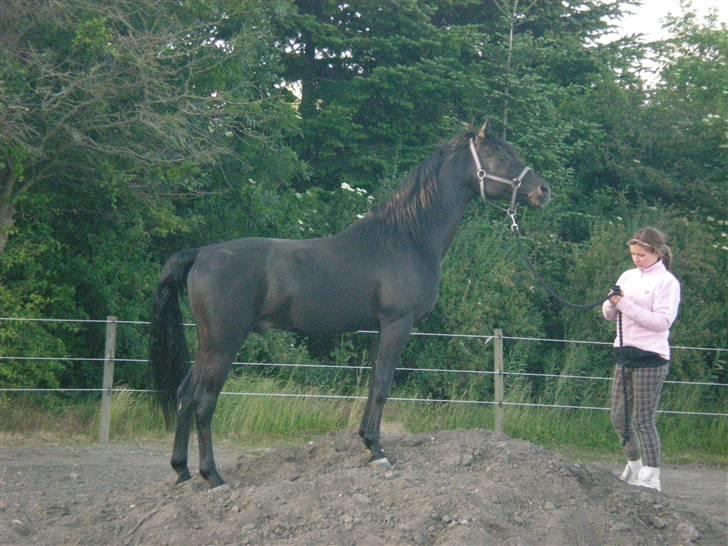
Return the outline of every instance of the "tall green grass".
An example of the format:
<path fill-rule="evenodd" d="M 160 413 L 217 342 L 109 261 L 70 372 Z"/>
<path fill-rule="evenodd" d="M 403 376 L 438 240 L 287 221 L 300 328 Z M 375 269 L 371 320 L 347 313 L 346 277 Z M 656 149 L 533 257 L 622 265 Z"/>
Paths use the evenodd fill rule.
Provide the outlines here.
<path fill-rule="evenodd" d="M 10 393 L 0 396 L 0 432 L 21 437 L 34 437 L 81 440 L 90 436 L 92 424 L 97 417 L 99 409 L 98 399 L 88 395 L 78 396 L 58 395 L 52 394 L 39 396 L 33 393 L 21 393 Z"/>
<path fill-rule="evenodd" d="M 364 401 L 352 398 L 366 396 L 363 386 L 348 399 L 323 399 L 311 397 L 320 394 L 338 394 L 301 386 L 286 380 L 252 376 L 245 378 L 232 378 L 226 385 L 226 391 L 249 393 L 245 395 L 222 394 L 219 400 L 213 424 L 217 438 L 258 446 L 284 442 L 295 442 L 332 431 L 359 427 Z M 509 436 L 529 441 L 582 460 L 621 460 L 620 440 L 611 428 L 608 411 L 509 406 L 505 408 L 504 430 Z M 28 436 L 84 437 L 90 442 L 98 437 L 99 399 L 91 397 L 73 398 L 53 396 L 40 397 L 12 393 L 0 397 L 0 432 Z M 659 414 L 658 421 L 665 463 L 696 462 L 728 466 L 728 418 Z M 385 407 L 385 431 L 388 424 L 397 423 L 399 428 L 412 433 L 441 430 L 494 428 L 494 407 L 489 405 L 435 402 L 413 402 L 390 400 Z M 112 407 L 111 440 L 165 439 L 169 433 L 165 430 L 161 413 L 148 394 L 123 391 L 114 394 Z M 527 390 L 512 384 L 507 391 L 507 401 L 513 403 L 531 402 Z M 695 403 L 692 393 L 683 400 L 670 400 L 670 408 L 676 408 Z M 392 397 L 415 398 L 418 394 L 401 387 L 392 393 Z M 469 399 L 469 392 L 447 392 L 451 398 Z"/>
<path fill-rule="evenodd" d="M 165 433 L 165 427 L 161 409 L 147 393 L 137 393 L 129 391 L 114 392 L 111 408 L 110 436 L 115 439 L 134 439 L 159 437 Z M 99 429 L 100 414 L 96 413 L 90 426 L 91 434 L 96 435 Z"/>
<path fill-rule="evenodd" d="M 268 378 L 244 379 L 234 378 L 226 384 L 225 392 L 244 392 L 248 395 L 222 394 L 219 399 L 213 423 L 214 431 L 228 437 L 257 443 L 293 439 L 303 436 L 321 434 L 347 427 L 352 404 L 349 400 L 328 400 L 311 397 L 311 395 L 326 394 L 312 388 L 301 387 L 291 382 L 285 383 Z M 280 393 L 287 396 L 273 396 Z"/>
<path fill-rule="evenodd" d="M 585 461 L 604 460 L 619 461 L 623 459 L 620 439 L 612 429 L 609 412 L 597 411 L 507 406 L 504 415 L 504 432 L 511 437 L 529 441 L 554 451 Z M 665 415 L 660 414 L 657 423 L 662 443 L 663 461 L 670 463 L 696 463 L 728 466 L 728 422 L 725 418 Z M 386 413 L 389 419 L 401 422 L 405 430 L 412 432 L 479 428 L 494 429 L 494 411 L 492 407 L 457 404 L 421 404 L 399 402 Z"/>

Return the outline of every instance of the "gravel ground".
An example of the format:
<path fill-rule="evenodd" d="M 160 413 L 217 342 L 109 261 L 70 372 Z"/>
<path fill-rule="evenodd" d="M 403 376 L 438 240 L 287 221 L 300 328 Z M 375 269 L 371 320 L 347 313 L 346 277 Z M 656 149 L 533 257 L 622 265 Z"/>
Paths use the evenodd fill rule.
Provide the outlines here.
<path fill-rule="evenodd" d="M 165 545 L 263 544 L 300 545 L 356 544 L 360 545 L 403 544 L 594 545 L 685 544 L 719 545 L 728 544 L 728 475 L 724 469 L 693 466 L 664 466 L 661 493 L 622 484 L 614 475 L 622 469 L 600 464 L 577 464 L 535 445 L 486 431 L 453 431 L 424 434 L 384 434 L 383 442 L 394 465 L 389 471 L 368 466 L 367 453 L 355 432 L 349 430 L 315 438 L 305 445 L 254 451 L 238 445 L 220 444 L 216 450 L 220 470 L 230 485 L 211 492 L 199 476 L 182 486 L 174 486 L 174 473 L 168 465 L 169 446 L 158 443 L 113 443 L 106 445 L 73 445 L 0 438 L 0 545 L 114 544 Z"/>

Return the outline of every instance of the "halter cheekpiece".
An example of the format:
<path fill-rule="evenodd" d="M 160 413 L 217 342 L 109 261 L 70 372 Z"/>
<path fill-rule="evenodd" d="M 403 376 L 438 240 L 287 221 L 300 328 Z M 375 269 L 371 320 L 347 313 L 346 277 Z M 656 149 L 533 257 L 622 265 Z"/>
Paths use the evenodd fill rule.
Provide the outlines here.
<path fill-rule="evenodd" d="M 485 183 L 486 179 L 506 184 L 512 187 L 512 192 L 510 206 L 506 212 L 511 217 L 513 230 L 518 230 L 518 226 L 515 220 L 517 205 L 516 201 L 518 191 L 527 175 L 532 170 L 527 165 L 515 179 L 508 179 L 487 173 L 483 168 L 476 150 L 475 140 L 471 137 L 469 140 L 469 146 L 476 168 L 476 173 L 479 179 L 480 191 L 480 195 L 484 202 L 487 202 L 485 190 Z"/>

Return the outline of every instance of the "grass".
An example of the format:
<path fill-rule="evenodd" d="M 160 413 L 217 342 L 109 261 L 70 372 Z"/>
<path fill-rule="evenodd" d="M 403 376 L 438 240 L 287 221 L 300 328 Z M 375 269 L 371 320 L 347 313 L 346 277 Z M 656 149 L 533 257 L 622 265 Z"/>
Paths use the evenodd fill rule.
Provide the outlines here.
<path fill-rule="evenodd" d="M 248 396 L 232 395 L 222 395 L 219 400 L 213 423 L 214 430 L 222 435 L 248 442 L 257 443 L 293 439 L 297 437 L 322 434 L 347 427 L 352 402 L 345 400 L 322 400 L 308 395 L 322 394 L 310 388 L 306 389 L 290 384 L 283 386 L 269 378 L 237 384 L 241 380 L 232 380 L 226 387 L 227 392 L 247 392 Z M 281 392 L 288 396 L 270 396 Z"/>
<path fill-rule="evenodd" d="M 0 431 L 6 437 L 10 436 L 16 439 L 21 439 L 27 437 L 43 437 L 56 440 L 65 439 L 76 441 L 87 438 L 90 432 L 89 424 L 93 422 L 99 410 L 99 403 L 91 397 L 77 397 L 70 401 L 64 396 L 48 396 L 40 397 L 29 395 L 24 393 L 18 394 L 13 393 L 0 396 Z"/>
<path fill-rule="evenodd" d="M 221 395 L 213 423 L 216 436 L 222 441 L 240 442 L 253 447 L 300 441 L 329 432 L 358 427 L 364 405 L 363 400 L 312 398 L 313 394 L 333 394 L 266 378 L 247 378 L 244 383 L 234 377 L 226 386 L 226 391 L 244 391 L 250 395 Z M 509 436 L 535 443 L 579 461 L 618 461 L 622 459 L 619 439 L 612 429 L 608 412 L 508 406 L 505 411 L 504 430 Z M 43 397 L 13 394 L 0 397 L 0 431 L 5 445 L 10 438 L 53 438 L 57 441 L 94 441 L 99 437 L 99 398 Z M 658 421 L 663 447 L 663 458 L 666 463 L 696 462 L 728 467 L 728 420 L 720 417 L 691 416 L 659 414 Z M 412 433 L 456 429 L 494 429 L 494 407 L 468 404 L 426 403 L 391 401 L 386 405 L 384 430 L 396 423 L 398 428 Z M 112 407 L 111 436 L 113 440 L 157 440 L 170 434 L 164 427 L 161 413 L 147 394 L 122 391 L 114 395 Z M 271 396 L 282 392 L 288 396 Z M 400 397 L 410 397 L 403 393 L 396 393 Z"/>

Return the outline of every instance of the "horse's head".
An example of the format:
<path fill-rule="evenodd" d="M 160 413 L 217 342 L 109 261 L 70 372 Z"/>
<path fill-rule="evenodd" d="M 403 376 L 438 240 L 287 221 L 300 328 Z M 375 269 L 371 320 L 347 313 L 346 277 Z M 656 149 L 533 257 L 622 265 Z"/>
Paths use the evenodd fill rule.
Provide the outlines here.
<path fill-rule="evenodd" d="M 512 145 L 495 136 L 491 135 L 486 122 L 477 134 L 469 139 L 470 154 L 473 162 L 473 171 L 476 175 L 475 180 L 478 185 L 476 190 L 484 200 L 488 198 L 497 199 L 510 199 L 510 209 L 514 210 L 518 202 L 526 202 L 537 208 L 545 206 L 551 198 L 551 191 L 549 186 L 543 178 L 525 165 Z"/>

